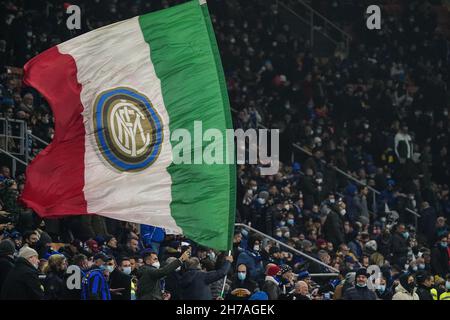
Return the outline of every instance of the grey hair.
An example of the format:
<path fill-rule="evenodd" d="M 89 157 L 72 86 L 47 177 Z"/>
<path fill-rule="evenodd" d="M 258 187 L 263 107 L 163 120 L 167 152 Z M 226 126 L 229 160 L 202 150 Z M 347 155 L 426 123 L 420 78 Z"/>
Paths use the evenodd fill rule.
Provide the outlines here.
<path fill-rule="evenodd" d="M 196 270 L 201 270 L 201 265 L 199 259 L 196 257 L 192 257 L 187 260 L 185 264 L 186 264 L 186 269 L 191 270 L 193 270 L 198 269 Z"/>

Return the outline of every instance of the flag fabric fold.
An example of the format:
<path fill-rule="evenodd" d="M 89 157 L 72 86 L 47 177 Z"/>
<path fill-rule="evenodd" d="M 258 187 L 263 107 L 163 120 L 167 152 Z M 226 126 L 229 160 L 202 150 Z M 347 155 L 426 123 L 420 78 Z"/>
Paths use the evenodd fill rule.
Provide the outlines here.
<path fill-rule="evenodd" d="M 232 129 L 230 109 L 221 62 L 207 7 L 193 0 L 187 3 L 113 24 L 84 34 L 54 47 L 33 58 L 25 65 L 24 83 L 37 89 L 49 102 L 55 118 L 55 134 L 52 143 L 33 160 L 26 170 L 26 185 L 21 199 L 41 216 L 46 218 L 85 214 L 96 214 L 116 219 L 162 227 L 172 232 L 180 233 L 201 244 L 222 250 L 230 249 L 234 219 L 235 197 L 235 164 L 177 164 L 173 163 L 171 133 L 179 129 L 186 129 L 194 138 L 194 121 L 201 121 L 203 130 L 217 129 L 225 135 L 225 129 Z M 207 143 L 202 141 L 200 147 L 204 147 Z"/>

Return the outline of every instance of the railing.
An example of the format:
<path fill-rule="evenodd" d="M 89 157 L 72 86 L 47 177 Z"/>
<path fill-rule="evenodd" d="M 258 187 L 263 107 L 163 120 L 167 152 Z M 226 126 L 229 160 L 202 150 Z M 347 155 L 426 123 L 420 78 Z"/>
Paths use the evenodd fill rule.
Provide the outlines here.
<path fill-rule="evenodd" d="M 260 235 L 267 239 L 273 241 L 281 246 L 286 248 L 291 251 L 297 254 L 326 268 L 331 271 L 335 272 L 337 273 L 325 273 L 325 275 L 330 276 L 338 276 L 340 271 L 336 269 L 317 259 L 294 248 L 258 230 L 252 227 L 245 224 L 240 223 L 236 223 L 235 226 L 247 229 L 252 232 Z"/>
<path fill-rule="evenodd" d="M 341 41 L 345 47 L 345 53 L 348 54 L 350 43 L 352 37 L 341 28 L 302 0 L 290 1 L 291 5 L 300 6 L 300 10 L 296 11 L 285 2 L 289 2 L 289 1 L 277 0 L 276 4 L 291 14 L 309 27 L 309 35 L 312 48 L 314 46 L 315 38 L 314 33 L 318 32 L 335 45 L 338 45 Z M 334 31 L 335 35 L 331 36 Z"/>
<path fill-rule="evenodd" d="M 4 118 L 0 118 L 0 124 L 1 128 L 0 133 L 0 152 L 10 157 L 12 162 L 11 171 L 12 176 L 15 177 L 17 169 L 17 163 L 24 165 L 26 167 L 32 158 L 31 153 L 33 142 L 37 142 L 46 147 L 49 143 L 38 137 L 32 134 L 28 127 L 26 122 L 22 120 Z"/>

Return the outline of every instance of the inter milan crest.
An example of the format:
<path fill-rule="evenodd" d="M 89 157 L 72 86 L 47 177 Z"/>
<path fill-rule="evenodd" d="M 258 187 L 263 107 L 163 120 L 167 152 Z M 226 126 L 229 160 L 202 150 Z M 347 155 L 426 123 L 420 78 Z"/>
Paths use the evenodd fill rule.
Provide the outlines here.
<path fill-rule="evenodd" d="M 143 170 L 153 164 L 158 157 L 161 149 L 163 138 L 163 125 L 160 117 L 148 98 L 142 94 L 130 88 L 122 87 L 105 91 L 99 94 L 95 101 L 93 118 L 96 141 L 102 157 L 112 166 L 121 171 L 135 172 Z"/>

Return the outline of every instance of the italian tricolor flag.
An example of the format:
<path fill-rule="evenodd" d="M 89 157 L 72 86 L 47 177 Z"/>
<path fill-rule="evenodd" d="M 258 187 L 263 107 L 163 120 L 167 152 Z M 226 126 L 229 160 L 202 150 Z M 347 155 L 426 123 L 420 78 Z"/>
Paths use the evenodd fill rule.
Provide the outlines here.
<path fill-rule="evenodd" d="M 225 130 L 232 128 L 229 104 L 221 62 L 206 4 L 200 5 L 197 0 L 113 24 L 84 34 L 50 49 L 35 57 L 26 64 L 24 82 L 38 90 L 50 104 L 55 118 L 55 134 L 52 143 L 37 156 L 27 168 L 25 189 L 21 199 L 42 217 L 48 218 L 85 214 L 96 214 L 116 219 L 162 227 L 176 233 L 180 233 L 201 244 L 221 250 L 230 249 L 234 219 L 235 197 L 235 164 L 174 164 L 172 152 L 174 145 L 170 138 L 175 129 L 186 129 L 194 138 L 194 121 L 201 121 L 203 129 L 214 128 L 225 134 Z"/>

